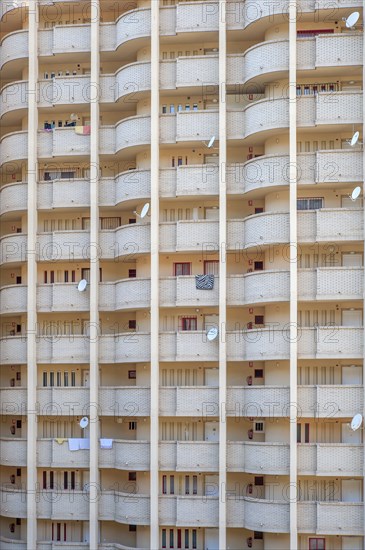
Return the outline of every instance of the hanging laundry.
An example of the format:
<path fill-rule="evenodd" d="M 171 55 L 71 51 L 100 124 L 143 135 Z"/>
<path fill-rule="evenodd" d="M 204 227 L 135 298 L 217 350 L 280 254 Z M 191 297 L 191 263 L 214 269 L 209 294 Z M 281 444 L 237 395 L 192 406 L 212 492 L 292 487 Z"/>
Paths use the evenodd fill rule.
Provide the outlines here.
<path fill-rule="evenodd" d="M 90 448 L 90 439 L 86 438 L 82 438 L 79 440 L 79 444 L 80 450 L 89 450 Z"/>
<path fill-rule="evenodd" d="M 71 451 L 78 451 L 80 448 L 79 439 L 70 438 L 68 439 L 69 449 Z"/>
<path fill-rule="evenodd" d="M 68 438 L 57 438 L 55 439 L 56 443 L 59 443 L 57 444 L 61 445 L 68 440 L 66 439 Z"/>
<path fill-rule="evenodd" d="M 90 135 L 91 131 L 91 126 L 75 126 L 75 133 L 79 135 Z"/>
<path fill-rule="evenodd" d="M 212 290 L 214 287 L 214 275 L 210 274 L 206 275 L 196 275 L 195 277 L 196 289 L 203 290 Z"/>
<path fill-rule="evenodd" d="M 113 439 L 100 439 L 100 448 L 103 449 L 112 449 L 113 443 Z"/>

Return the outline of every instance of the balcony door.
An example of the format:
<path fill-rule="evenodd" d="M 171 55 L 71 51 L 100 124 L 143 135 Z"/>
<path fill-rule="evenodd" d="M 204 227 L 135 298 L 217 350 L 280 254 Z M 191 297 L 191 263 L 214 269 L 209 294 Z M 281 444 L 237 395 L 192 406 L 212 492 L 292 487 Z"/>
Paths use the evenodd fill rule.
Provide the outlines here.
<path fill-rule="evenodd" d="M 218 442 L 219 440 L 219 423 L 217 422 L 206 422 L 205 425 L 205 441 L 214 442 Z"/>
<path fill-rule="evenodd" d="M 360 253 L 344 253 L 342 256 L 342 266 L 349 267 L 362 267 L 362 254 Z"/>
<path fill-rule="evenodd" d="M 342 550 L 363 550 L 362 537 L 344 536 L 343 536 L 341 539 L 342 547 L 341 545 Z"/>
<path fill-rule="evenodd" d="M 220 550 L 219 547 L 219 529 L 213 529 L 209 528 L 211 529 L 205 529 L 205 533 L 204 548 L 206 550 Z"/>
<path fill-rule="evenodd" d="M 362 502 L 362 481 L 358 479 L 343 479 L 341 483 L 342 492 L 342 496 L 341 501 L 344 502 Z"/>
<path fill-rule="evenodd" d="M 219 385 L 219 369 L 217 368 L 209 368 L 205 369 L 205 385 L 207 386 L 218 387 Z"/>
<path fill-rule="evenodd" d="M 350 366 L 342 366 L 342 384 L 345 385 L 361 385 L 362 383 L 362 369 L 360 366 L 352 365 Z"/>
<path fill-rule="evenodd" d="M 219 476 L 217 475 L 206 475 L 205 477 L 204 486 L 204 490 L 205 496 L 219 496 Z"/>
<path fill-rule="evenodd" d="M 351 430 L 349 423 L 342 423 L 341 428 L 341 441 L 342 443 L 351 444 L 360 444 L 361 442 L 361 436 L 362 430 L 359 430 L 355 431 Z"/>
<path fill-rule="evenodd" d="M 346 310 L 342 310 L 342 326 L 351 327 L 362 327 L 363 323 L 363 314 L 362 310 L 358 309 L 344 309 Z"/>

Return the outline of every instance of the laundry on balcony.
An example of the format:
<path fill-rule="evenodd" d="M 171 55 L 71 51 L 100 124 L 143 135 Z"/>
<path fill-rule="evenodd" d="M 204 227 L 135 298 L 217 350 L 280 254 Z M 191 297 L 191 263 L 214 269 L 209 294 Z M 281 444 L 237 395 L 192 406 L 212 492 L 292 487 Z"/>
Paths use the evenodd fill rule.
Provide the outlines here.
<path fill-rule="evenodd" d="M 71 451 L 86 450 L 90 449 L 90 440 L 86 438 L 70 438 L 68 439 L 69 449 Z"/>
<path fill-rule="evenodd" d="M 56 438 L 55 440 L 57 444 L 61 445 L 69 439 L 65 438 Z"/>
<path fill-rule="evenodd" d="M 214 275 L 210 274 L 206 274 L 208 275 L 196 275 L 195 277 L 196 289 L 203 290 L 212 290 L 214 287 Z"/>
<path fill-rule="evenodd" d="M 90 135 L 91 131 L 91 126 L 89 125 L 87 126 L 75 126 L 75 133 L 79 135 Z"/>
<path fill-rule="evenodd" d="M 112 449 L 113 445 L 113 439 L 100 439 L 100 448 L 103 449 Z"/>

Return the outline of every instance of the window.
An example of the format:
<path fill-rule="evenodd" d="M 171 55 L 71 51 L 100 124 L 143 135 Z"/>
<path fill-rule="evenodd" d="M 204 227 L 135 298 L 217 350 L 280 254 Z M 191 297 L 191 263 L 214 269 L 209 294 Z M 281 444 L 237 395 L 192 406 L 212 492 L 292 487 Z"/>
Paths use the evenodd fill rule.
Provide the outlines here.
<path fill-rule="evenodd" d="M 128 475 L 128 481 L 137 481 L 137 473 L 135 472 L 129 472 Z"/>
<path fill-rule="evenodd" d="M 297 443 L 309 443 L 309 437 L 310 427 L 309 423 L 305 423 L 304 425 L 304 430 L 302 430 L 302 426 L 303 426 L 301 423 L 298 423 L 297 426 Z M 302 437 L 304 434 L 304 440 L 303 442 Z"/>
<path fill-rule="evenodd" d="M 323 198 L 299 198 L 301 199 L 297 199 L 297 210 L 314 210 L 323 208 Z"/>
<path fill-rule="evenodd" d="M 136 379 L 136 370 L 129 370 L 128 373 L 128 379 Z"/>
<path fill-rule="evenodd" d="M 309 550 L 325 550 L 325 538 L 310 538 L 309 541 Z"/>
<path fill-rule="evenodd" d="M 128 222 L 130 224 L 135 224 L 137 222 L 136 218 L 130 218 Z"/>
<path fill-rule="evenodd" d="M 103 217 L 99 219 L 99 228 L 102 230 L 111 230 L 115 229 L 121 225 L 121 218 L 119 217 Z"/>
<path fill-rule="evenodd" d="M 165 549 L 166 547 L 166 529 L 162 529 L 162 548 Z"/>
<path fill-rule="evenodd" d="M 261 261 L 255 261 L 254 264 L 254 268 L 255 272 L 257 270 L 263 270 L 264 268 L 264 263 Z"/>
<path fill-rule="evenodd" d="M 256 315 L 255 318 L 255 325 L 264 325 L 264 316 L 262 315 Z"/>
<path fill-rule="evenodd" d="M 187 275 L 191 275 L 191 263 L 185 262 L 182 262 L 178 263 L 174 263 L 174 276 L 180 276 Z"/>
<path fill-rule="evenodd" d="M 254 540 L 263 540 L 263 532 L 260 532 L 254 531 Z"/>
<path fill-rule="evenodd" d="M 197 317 L 195 316 L 193 317 L 180 317 L 180 330 L 183 331 L 190 331 L 197 330 Z"/>
<path fill-rule="evenodd" d="M 262 207 L 255 207 L 255 214 L 259 214 L 264 212 L 264 208 Z"/>
<path fill-rule="evenodd" d="M 135 525 L 129 525 L 129 532 L 137 532 L 137 526 Z"/>
<path fill-rule="evenodd" d="M 217 260 L 209 260 L 211 261 L 205 260 L 204 263 L 204 273 L 205 275 L 209 274 L 217 276 L 219 275 L 219 261 Z"/>
<path fill-rule="evenodd" d="M 129 320 L 128 323 L 128 328 L 131 329 L 136 330 L 137 327 L 136 320 Z"/>
<path fill-rule="evenodd" d="M 311 30 L 307 29 L 308 30 L 298 30 L 297 33 L 297 37 L 300 38 L 314 37 L 320 34 L 330 34 L 334 33 L 334 29 L 315 29 Z"/>
<path fill-rule="evenodd" d="M 259 477 L 255 477 L 254 480 L 254 485 L 257 486 L 264 486 L 264 477 L 260 476 Z"/>
<path fill-rule="evenodd" d="M 136 269 L 129 269 L 128 273 L 128 277 L 131 278 L 136 278 Z"/>
<path fill-rule="evenodd" d="M 264 373 L 263 369 L 255 369 L 254 372 L 254 377 L 257 378 L 263 378 L 263 371 Z"/>
<path fill-rule="evenodd" d="M 136 421 L 132 421 L 130 422 L 129 423 L 129 430 L 136 430 L 137 428 L 137 423 Z"/>
<path fill-rule="evenodd" d="M 254 425 L 254 432 L 259 433 L 263 433 L 264 431 L 264 422 L 260 421 L 261 422 L 255 422 Z"/>

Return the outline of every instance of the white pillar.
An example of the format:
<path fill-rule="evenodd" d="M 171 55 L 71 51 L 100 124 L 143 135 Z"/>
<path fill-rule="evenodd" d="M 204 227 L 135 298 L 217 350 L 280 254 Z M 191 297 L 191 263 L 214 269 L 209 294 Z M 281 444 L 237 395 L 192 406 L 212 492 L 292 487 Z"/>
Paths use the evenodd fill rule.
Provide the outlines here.
<path fill-rule="evenodd" d="M 36 549 L 37 545 L 37 506 L 35 493 L 37 484 L 37 414 L 36 410 L 37 394 L 37 368 L 36 345 L 37 320 L 36 301 L 37 267 L 36 251 L 37 233 L 37 182 L 38 174 L 37 151 L 38 112 L 37 97 L 38 67 L 38 0 L 29 0 L 29 29 L 28 33 L 29 63 L 28 116 L 28 168 L 27 172 L 28 186 L 27 260 L 27 547 Z"/>
<path fill-rule="evenodd" d="M 297 100 L 296 91 L 296 49 L 297 45 L 296 24 L 297 11 L 295 2 L 290 2 L 289 7 L 289 124 L 289 160 L 290 164 L 289 171 L 290 184 L 289 195 L 290 227 L 290 401 L 291 405 L 290 410 L 290 529 L 290 550 L 296 550 L 298 546 L 297 519 L 297 416 L 296 412 L 297 396 L 297 339 L 298 335 L 297 324 L 297 308 L 298 304 L 297 291 L 297 163 L 296 148 L 297 138 L 296 119 L 297 111 L 296 104 Z"/>
<path fill-rule="evenodd" d="M 89 290 L 90 294 L 90 411 L 89 417 L 90 435 L 90 472 L 89 481 L 90 485 L 89 500 L 89 520 L 90 550 L 97 550 L 99 542 L 99 517 L 100 479 L 98 459 L 99 455 L 99 446 L 100 430 L 98 413 L 99 393 L 99 312 L 98 308 L 99 282 L 99 182 L 100 175 L 99 154 L 99 98 L 100 85 L 99 81 L 100 69 L 100 41 L 99 34 L 100 12 L 99 0 L 92 0 L 91 5 L 91 70 L 90 81 L 91 85 L 90 116 L 91 125 L 90 148 L 90 276 Z"/>
<path fill-rule="evenodd" d="M 226 172 L 227 149 L 226 120 L 226 32 L 226 0 L 219 0 L 219 7 L 219 242 L 220 246 L 219 267 L 219 409 L 220 413 L 219 436 L 219 549 L 226 550 L 226 496 L 227 476 L 226 472 L 227 452 L 227 427 L 225 414 L 227 381 L 226 330 L 226 279 L 227 275 L 226 252 L 227 235 Z"/>
<path fill-rule="evenodd" d="M 159 516 L 158 512 L 159 476 L 159 362 L 159 110 L 159 1 L 151 0 L 151 219 L 151 313 L 150 320 L 151 346 L 150 351 L 151 355 L 150 366 L 151 401 L 150 420 L 150 550 L 156 550 L 160 549 L 159 538 Z"/>

